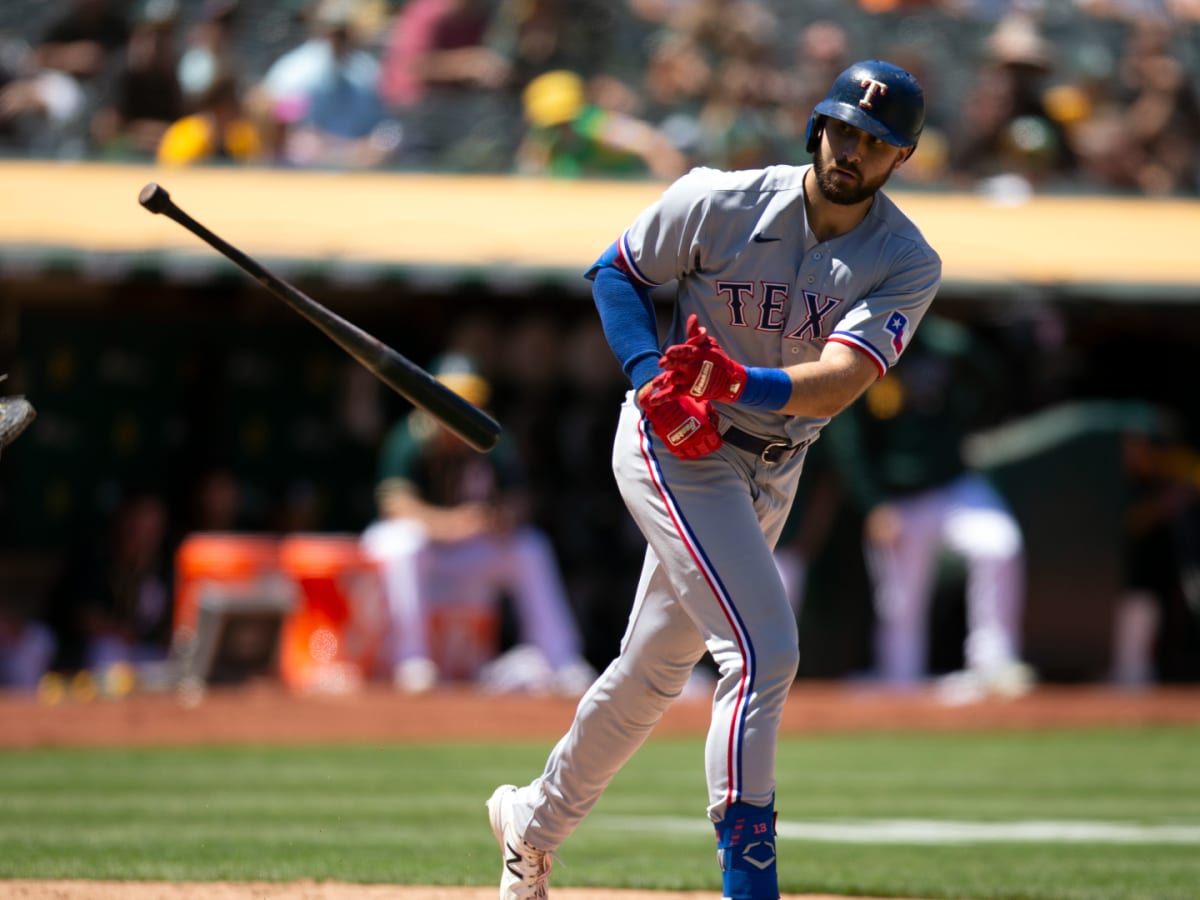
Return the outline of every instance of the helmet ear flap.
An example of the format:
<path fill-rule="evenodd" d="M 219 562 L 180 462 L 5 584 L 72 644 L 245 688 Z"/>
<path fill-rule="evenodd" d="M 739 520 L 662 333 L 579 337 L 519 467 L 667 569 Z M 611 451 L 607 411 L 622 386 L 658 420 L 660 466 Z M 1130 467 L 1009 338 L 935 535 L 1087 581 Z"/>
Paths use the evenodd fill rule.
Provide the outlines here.
<path fill-rule="evenodd" d="M 825 122 L 825 116 L 814 113 L 810 118 L 807 129 L 806 142 L 806 151 L 811 154 L 815 152 L 819 145 Z"/>

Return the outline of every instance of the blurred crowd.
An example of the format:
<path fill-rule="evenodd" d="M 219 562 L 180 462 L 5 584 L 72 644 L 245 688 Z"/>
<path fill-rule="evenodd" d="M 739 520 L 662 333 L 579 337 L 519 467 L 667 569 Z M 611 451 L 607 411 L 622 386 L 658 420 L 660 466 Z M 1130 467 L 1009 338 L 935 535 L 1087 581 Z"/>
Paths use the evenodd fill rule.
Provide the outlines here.
<path fill-rule="evenodd" d="M 804 160 L 804 128 L 818 93 L 855 58 L 887 57 L 913 71 L 926 86 L 930 113 L 921 147 L 900 176 L 913 185 L 980 188 L 1017 200 L 1032 191 L 1110 191 L 1157 195 L 1195 195 L 1200 184 L 1196 35 L 1200 9 L 1182 0 L 862 0 L 837 4 L 823 0 L 228 0 L 21 0 L 0 15 L 0 150 L 9 156 L 338 168 L 402 168 L 458 172 L 673 178 L 695 164 L 737 169 Z"/>

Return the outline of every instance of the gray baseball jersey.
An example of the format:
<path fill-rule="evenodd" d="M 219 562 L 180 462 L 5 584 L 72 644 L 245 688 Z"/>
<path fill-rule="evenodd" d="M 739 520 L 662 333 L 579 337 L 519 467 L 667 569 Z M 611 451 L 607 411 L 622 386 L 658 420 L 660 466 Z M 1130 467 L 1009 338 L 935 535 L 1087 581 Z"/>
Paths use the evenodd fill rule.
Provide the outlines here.
<path fill-rule="evenodd" d="M 536 847 L 554 850 L 568 836 L 680 692 L 706 649 L 720 668 L 705 756 L 709 817 L 720 822 L 731 803 L 767 807 L 774 801 L 777 727 L 798 666 L 797 622 L 771 555 L 792 505 L 804 458 L 803 450 L 775 464 L 729 444 L 699 459 L 681 459 L 666 451 L 629 392 L 614 440 L 613 468 L 623 499 L 649 544 L 621 652 L 583 698 L 571 728 L 555 748 L 540 779 L 518 791 L 513 807 L 517 829 Z M 726 172 L 698 168 L 677 181 L 622 234 L 618 247 L 627 269 L 649 286 L 677 280 L 677 300 L 668 344 L 684 342 L 686 318 L 694 312 L 731 356 L 746 365 L 776 367 L 817 359 L 828 341 L 845 342 L 871 357 L 882 375 L 898 358 L 931 301 L 940 279 L 940 260 L 914 226 L 883 194 L 877 194 L 865 219 L 847 235 L 819 242 L 807 225 L 802 182 L 808 167 L 779 166 L 756 171 Z M 827 421 L 718 403 L 721 419 L 759 436 L 799 443 L 815 437 Z"/>
<path fill-rule="evenodd" d="M 679 279 L 674 319 L 667 345 L 684 342 L 687 317 L 694 312 L 731 357 L 746 365 L 780 367 L 817 359 L 828 340 L 851 344 L 872 358 L 882 376 L 897 359 L 930 303 L 940 281 L 941 261 L 914 226 L 884 194 L 878 193 L 866 219 L 850 232 L 828 241 L 818 241 L 807 224 L 802 184 L 808 166 L 776 166 L 760 170 L 729 172 L 700 168 L 679 179 L 623 233 L 619 249 L 631 272 L 650 287 Z M 721 418 L 763 437 L 784 434 L 791 444 L 814 438 L 828 420 L 787 417 L 769 411 L 722 405 Z"/>

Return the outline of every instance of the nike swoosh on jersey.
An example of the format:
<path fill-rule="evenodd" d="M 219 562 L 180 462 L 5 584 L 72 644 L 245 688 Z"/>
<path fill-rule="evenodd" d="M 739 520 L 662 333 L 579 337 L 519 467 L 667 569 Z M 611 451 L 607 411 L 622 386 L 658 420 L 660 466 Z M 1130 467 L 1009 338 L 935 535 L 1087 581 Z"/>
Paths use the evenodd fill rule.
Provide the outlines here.
<path fill-rule="evenodd" d="M 752 240 L 759 243 L 774 242 L 782 239 L 779 237 L 769 236 L 761 232 L 759 232 L 754 234 Z"/>

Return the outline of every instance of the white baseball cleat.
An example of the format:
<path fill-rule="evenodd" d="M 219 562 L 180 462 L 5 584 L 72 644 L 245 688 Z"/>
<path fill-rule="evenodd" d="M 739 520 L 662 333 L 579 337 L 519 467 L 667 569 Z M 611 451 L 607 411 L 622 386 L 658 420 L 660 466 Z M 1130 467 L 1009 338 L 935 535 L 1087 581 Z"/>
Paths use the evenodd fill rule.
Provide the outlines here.
<path fill-rule="evenodd" d="M 432 660 L 425 658 L 410 658 L 397 663 L 393 670 L 393 685 L 404 693 L 417 694 L 429 692 L 439 683 L 439 671 L 437 666 Z"/>
<path fill-rule="evenodd" d="M 938 700 L 945 705 L 956 706 L 974 703 L 990 698 L 1014 699 L 1029 694 L 1036 682 L 1036 674 L 1030 666 L 1024 663 L 1012 661 L 985 668 L 970 668 L 950 673 L 940 678 L 937 684 Z"/>
<path fill-rule="evenodd" d="M 503 854 L 504 862 L 499 892 L 499 900 L 548 900 L 548 877 L 553 861 L 552 854 L 532 847 L 517 834 L 512 819 L 512 804 L 517 788 L 513 785 L 502 785 L 496 789 L 486 804 L 488 810 L 491 827 Z"/>

